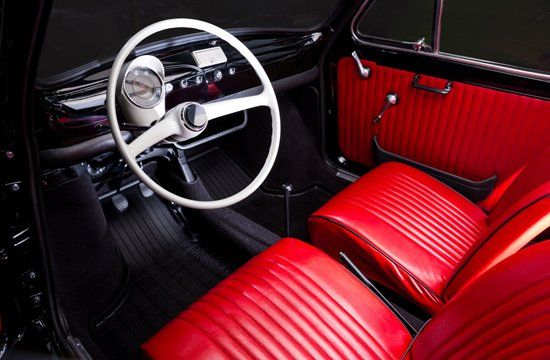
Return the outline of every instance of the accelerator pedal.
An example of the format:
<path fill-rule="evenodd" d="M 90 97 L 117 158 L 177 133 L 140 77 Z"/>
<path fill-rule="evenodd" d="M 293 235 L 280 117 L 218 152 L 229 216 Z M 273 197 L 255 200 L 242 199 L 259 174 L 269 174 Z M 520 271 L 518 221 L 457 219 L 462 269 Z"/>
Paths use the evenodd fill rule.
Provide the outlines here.
<path fill-rule="evenodd" d="M 141 195 L 145 198 L 151 197 L 154 193 L 152 190 L 143 183 L 139 183 L 139 189 L 141 193 Z"/>

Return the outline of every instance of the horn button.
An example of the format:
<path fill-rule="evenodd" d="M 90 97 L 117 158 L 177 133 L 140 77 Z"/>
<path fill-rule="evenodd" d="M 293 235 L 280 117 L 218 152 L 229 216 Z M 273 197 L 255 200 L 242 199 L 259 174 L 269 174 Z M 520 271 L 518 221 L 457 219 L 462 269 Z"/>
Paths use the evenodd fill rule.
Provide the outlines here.
<path fill-rule="evenodd" d="M 181 114 L 181 119 L 183 123 L 189 130 L 194 131 L 199 131 L 203 130 L 206 126 L 208 120 L 207 119 L 206 111 L 204 109 L 200 104 L 196 103 L 190 103 L 182 109 Z"/>

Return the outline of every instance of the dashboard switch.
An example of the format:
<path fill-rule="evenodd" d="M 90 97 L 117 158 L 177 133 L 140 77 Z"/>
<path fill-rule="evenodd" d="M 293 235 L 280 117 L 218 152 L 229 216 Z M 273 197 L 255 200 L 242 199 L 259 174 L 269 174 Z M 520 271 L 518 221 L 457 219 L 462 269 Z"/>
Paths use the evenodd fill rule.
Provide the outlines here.
<path fill-rule="evenodd" d="M 236 71 L 236 68 L 234 67 L 230 67 L 228 71 L 229 75 L 235 75 Z"/>
<path fill-rule="evenodd" d="M 222 80 L 223 76 L 222 71 L 218 69 L 214 71 L 212 77 L 215 82 Z"/>

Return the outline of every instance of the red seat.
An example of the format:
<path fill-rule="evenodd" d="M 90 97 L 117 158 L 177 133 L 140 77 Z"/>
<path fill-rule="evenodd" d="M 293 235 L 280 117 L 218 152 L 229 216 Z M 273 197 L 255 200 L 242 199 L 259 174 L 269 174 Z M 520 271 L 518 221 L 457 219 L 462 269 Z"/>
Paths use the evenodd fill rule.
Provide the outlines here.
<path fill-rule="evenodd" d="M 271 248 L 256 257 L 234 273 L 182 313 L 143 346 L 145 353 L 152 359 L 251 359 L 281 359 L 362 358 L 366 356 L 374 358 L 399 358 L 404 352 L 412 339 L 405 328 L 382 303 L 343 267 L 317 249 L 297 240 L 283 239 Z"/>
<path fill-rule="evenodd" d="M 405 328 L 380 300 L 339 264 L 315 248 L 294 239 L 284 239 L 245 265 L 188 308 L 142 346 L 144 352 L 150 359 L 393 359 L 506 358 L 519 357 L 527 359 L 543 358 L 550 350 L 550 269 L 547 262 L 550 255 L 550 242 L 546 241 L 531 247 L 498 264 L 460 292 L 423 328 L 414 341 Z"/>
<path fill-rule="evenodd" d="M 550 226 L 550 182 L 550 148 L 521 169 L 488 215 L 477 206 L 439 181 L 410 166 L 399 163 L 385 163 L 365 175 L 332 199 L 309 218 L 309 233 L 314 244 L 336 258 L 341 251 L 345 252 L 368 277 L 406 296 L 433 314 L 462 287 L 498 262 L 520 249 Z"/>

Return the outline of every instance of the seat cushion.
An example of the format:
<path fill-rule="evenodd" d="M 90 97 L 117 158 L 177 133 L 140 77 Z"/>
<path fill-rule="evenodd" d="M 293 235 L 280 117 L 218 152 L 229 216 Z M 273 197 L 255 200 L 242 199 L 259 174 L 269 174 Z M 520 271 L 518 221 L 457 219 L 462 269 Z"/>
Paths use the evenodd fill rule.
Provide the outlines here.
<path fill-rule="evenodd" d="M 141 347 L 148 357 L 154 359 L 326 359 L 359 359 L 380 358 L 401 359 L 412 339 L 406 329 L 379 299 L 340 264 L 311 246 L 294 239 L 284 239 L 250 261 L 222 282 L 182 313 Z"/>
<path fill-rule="evenodd" d="M 368 277 L 408 297 L 432 313 L 437 311 L 443 303 L 442 296 L 446 285 L 463 258 L 473 245 L 484 237 L 487 229 L 487 216 L 480 208 L 444 184 L 414 168 L 400 163 L 384 163 L 361 178 L 332 199 L 310 217 L 308 225 L 310 236 L 314 244 L 336 258 L 341 250 L 346 253 Z"/>

